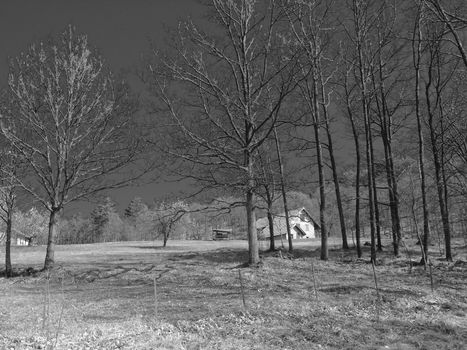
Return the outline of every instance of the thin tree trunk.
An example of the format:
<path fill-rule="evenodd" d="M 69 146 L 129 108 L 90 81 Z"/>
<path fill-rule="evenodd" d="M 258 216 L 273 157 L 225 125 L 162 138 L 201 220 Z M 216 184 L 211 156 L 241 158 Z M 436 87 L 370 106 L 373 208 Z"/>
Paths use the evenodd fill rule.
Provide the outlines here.
<path fill-rule="evenodd" d="M 438 194 L 438 198 L 441 215 L 443 229 L 445 241 L 445 251 L 447 261 L 452 261 L 451 240 L 450 228 L 448 212 L 446 206 L 446 202 L 444 196 L 444 189 L 443 182 L 441 174 L 441 166 L 439 158 L 438 149 L 436 143 L 433 127 L 431 120 L 429 123 L 431 138 L 432 138 L 431 143 L 434 161 L 436 185 Z"/>
<path fill-rule="evenodd" d="M 254 198 L 254 193 L 253 188 L 248 188 L 246 195 L 246 202 L 247 224 L 248 231 L 249 251 L 249 264 L 254 266 L 258 264 L 260 260 L 259 257 L 259 251 L 257 235 L 256 228 L 256 220 Z"/>
<path fill-rule="evenodd" d="M 320 215 L 321 237 L 321 247 L 320 260 L 328 260 L 328 234 L 326 226 L 325 215 L 326 202 L 325 191 L 324 169 L 322 155 L 322 148 L 320 138 L 320 126 L 319 107 L 318 103 L 319 95 L 317 86 L 318 80 L 315 70 L 313 74 L 313 94 L 312 98 L 313 102 L 313 122 L 317 159 L 319 184 L 320 202 Z"/>
<path fill-rule="evenodd" d="M 286 193 L 283 166 L 280 146 L 277 131 L 275 125 L 273 129 L 275 140 L 276 150 L 278 158 L 280 175 L 281 189 L 283 201 L 285 215 L 287 235 L 288 237 L 289 252 L 292 253 L 293 251 L 293 245 L 290 225 L 289 216 L 289 212 Z"/>
<path fill-rule="evenodd" d="M 272 212 L 272 200 L 269 188 L 266 188 L 267 204 L 268 208 L 267 209 L 267 214 L 269 229 L 270 234 L 269 237 L 270 242 L 270 246 L 269 250 L 271 251 L 275 251 L 275 247 L 274 228 L 274 224 Z"/>
<path fill-rule="evenodd" d="M 393 237 L 393 244 L 394 254 L 396 257 L 399 256 L 399 250 L 400 244 L 402 237 L 400 220 L 399 209 L 399 198 L 397 182 L 394 169 L 391 140 L 387 145 L 387 150 L 388 154 L 387 159 L 387 165 L 388 169 L 387 173 L 388 177 L 388 183 L 390 195 L 390 206 L 392 227 Z"/>
<path fill-rule="evenodd" d="M 399 257 L 399 249 L 401 237 L 401 232 L 399 212 L 399 204 L 397 187 L 397 183 L 394 171 L 392 147 L 392 120 L 387 108 L 386 96 L 385 92 L 384 83 L 383 65 L 380 56 L 379 63 L 379 93 L 381 101 L 376 97 L 376 102 L 380 119 L 381 136 L 385 159 L 385 163 L 386 177 L 388 188 L 389 205 L 390 209 L 393 243 L 394 255 Z M 374 88 L 377 89 L 377 85 L 374 80 Z M 378 203 L 376 198 L 375 201 Z"/>
<path fill-rule="evenodd" d="M 376 233 L 375 224 L 375 207 L 373 189 L 373 171 L 372 161 L 373 157 L 371 151 L 371 128 L 369 114 L 368 98 L 367 83 L 367 79 L 365 66 L 363 42 L 365 38 L 365 28 L 362 28 L 362 18 L 365 14 L 361 4 L 358 1 L 354 0 L 353 5 L 354 18 L 356 37 L 358 64 L 358 71 L 361 84 L 361 100 L 364 119 L 365 134 L 366 156 L 368 177 L 367 182 L 369 203 L 371 246 L 371 261 L 376 264 L 376 242 L 375 238 Z"/>
<path fill-rule="evenodd" d="M 375 224 L 374 224 L 376 232 L 376 248 L 378 252 L 382 252 L 383 250 L 381 231 L 380 215 L 378 201 L 378 195 L 376 183 L 375 170 L 374 164 L 375 164 L 374 158 L 373 137 L 371 132 L 370 134 L 370 146 L 371 160 L 372 174 L 371 178 L 373 198 L 374 216 L 374 220 Z M 371 129 L 371 124 L 370 127 Z"/>
<path fill-rule="evenodd" d="M 360 259 L 362 256 L 361 240 L 360 223 L 360 180 L 361 166 L 360 143 L 358 138 L 358 134 L 356 130 L 355 122 L 351 116 L 352 129 L 354 138 L 356 153 L 356 165 L 355 188 L 355 231 L 356 245 L 357 255 Z"/>
<path fill-rule="evenodd" d="M 44 266 L 44 270 L 49 270 L 53 268 L 54 264 L 54 260 L 55 240 L 57 235 L 58 227 L 59 209 L 54 208 L 50 211 L 49 222 L 48 237 L 46 253 L 45 261 Z"/>
<path fill-rule="evenodd" d="M 428 70 L 428 82 L 425 89 L 425 93 L 427 105 L 428 118 L 428 122 L 433 159 L 435 170 L 435 178 L 442 223 L 445 242 L 445 248 L 446 260 L 452 261 L 451 238 L 449 220 L 447 209 L 445 203 L 443 181 L 442 182 L 440 157 L 434 124 L 434 115 L 431 106 L 430 91 L 432 83 L 432 71 L 433 67 L 431 61 Z"/>
<path fill-rule="evenodd" d="M 418 11 L 412 41 L 413 62 L 415 71 L 415 108 L 417 124 L 418 148 L 418 153 L 419 173 L 421 184 L 422 205 L 423 213 L 423 246 L 424 252 L 422 258 L 422 263 L 425 263 L 428 256 L 430 237 L 429 215 L 427 199 L 427 191 L 425 171 L 425 145 L 422 124 L 422 120 L 420 108 L 420 70 L 421 52 L 422 34 L 420 25 L 421 23 L 421 18 L 424 2 L 421 1 Z"/>
<path fill-rule="evenodd" d="M 375 218 L 376 236 L 376 241 L 377 251 L 381 252 L 383 249 L 382 247 L 381 228 L 379 210 L 377 188 L 376 183 L 375 170 L 373 138 L 372 134 L 371 125 L 370 126 L 370 132 L 369 136 L 370 140 L 371 165 L 372 169 L 372 174 L 371 181 L 373 189 L 374 203 L 374 214 Z"/>
<path fill-rule="evenodd" d="M 255 200 L 254 192 L 255 186 L 255 181 L 252 157 L 249 151 L 245 151 L 245 162 L 247 169 L 248 180 L 247 184 L 246 195 L 246 203 L 247 229 L 249 252 L 249 265 L 255 266 L 260 262 L 259 253 L 259 247 L 258 242 L 256 225 Z M 251 133 L 247 132 L 248 136 Z"/>
<path fill-rule="evenodd" d="M 371 247 L 371 255 L 370 259 L 374 264 L 376 261 L 376 238 L 375 215 L 375 207 L 373 189 L 373 181 L 371 145 L 371 134 L 369 131 L 370 127 L 369 123 L 368 112 L 364 113 L 366 115 L 365 120 L 365 129 L 366 149 L 367 171 L 367 182 L 369 202 L 370 227 Z M 366 108 L 366 103 L 364 103 L 364 108 Z"/>
<path fill-rule="evenodd" d="M 340 186 L 338 178 L 336 161 L 334 156 L 332 136 L 331 134 L 330 127 L 329 119 L 327 109 L 326 101 L 323 102 L 323 113 L 328 142 L 328 149 L 331 165 L 333 179 L 335 191 L 336 199 L 338 209 L 342 241 L 342 245 L 345 250 L 349 249 L 347 238 L 346 228 L 345 221 L 344 213 L 340 191 Z M 324 101 L 325 91 L 323 83 L 321 78 L 321 92 Z"/>
<path fill-rule="evenodd" d="M 324 174 L 322 160 L 322 155 L 321 144 L 319 140 L 319 126 L 315 124 L 314 128 L 315 130 L 316 147 L 316 151 L 318 156 L 318 166 L 319 182 L 320 204 L 320 215 L 321 237 L 321 252 L 320 256 L 321 260 L 328 260 L 328 235 L 326 227 L 325 214 L 326 202 L 325 191 Z"/>
<path fill-rule="evenodd" d="M 347 75 L 346 77 L 345 85 L 346 101 L 347 109 L 349 117 L 351 124 L 353 137 L 355 146 L 356 160 L 355 192 L 355 234 L 357 255 L 360 259 L 362 256 L 361 242 L 360 221 L 360 183 L 361 163 L 360 144 L 359 137 L 350 103 L 350 99 L 347 88 Z"/>
<path fill-rule="evenodd" d="M 167 245 L 167 244 L 169 237 L 169 228 L 165 226 L 167 225 L 165 223 L 163 226 L 163 247 L 164 249 Z"/>
<path fill-rule="evenodd" d="M 5 252 L 5 273 L 7 278 L 12 277 L 12 273 L 11 254 L 11 247 L 12 225 L 12 220 L 11 213 L 7 213 L 6 230 Z"/>

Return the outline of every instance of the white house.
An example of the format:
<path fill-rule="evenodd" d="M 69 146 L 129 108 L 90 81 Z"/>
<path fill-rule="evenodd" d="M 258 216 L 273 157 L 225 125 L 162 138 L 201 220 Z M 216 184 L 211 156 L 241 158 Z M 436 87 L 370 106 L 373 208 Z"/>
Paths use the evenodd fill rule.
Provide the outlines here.
<path fill-rule="evenodd" d="M 294 209 L 289 211 L 289 222 L 291 230 L 292 239 L 316 238 L 319 234 L 320 227 L 305 208 Z M 278 214 L 280 215 L 275 215 L 273 219 L 274 237 L 277 239 L 281 237 L 288 240 L 287 231 L 285 213 Z M 258 237 L 261 239 L 268 239 L 270 236 L 269 223 L 267 217 L 257 220 L 256 224 L 258 233 Z"/>
<path fill-rule="evenodd" d="M 12 245 L 25 246 L 30 245 L 31 242 L 29 238 L 25 235 L 16 231 L 17 232 L 13 231 L 15 232 L 12 232 L 11 243 Z M 6 242 L 6 236 L 5 232 L 0 232 L 0 245 L 4 245 Z"/>
<path fill-rule="evenodd" d="M 16 245 L 21 246 L 26 246 L 30 245 L 30 240 L 25 236 L 21 234 L 16 234 L 14 239 L 16 240 Z"/>

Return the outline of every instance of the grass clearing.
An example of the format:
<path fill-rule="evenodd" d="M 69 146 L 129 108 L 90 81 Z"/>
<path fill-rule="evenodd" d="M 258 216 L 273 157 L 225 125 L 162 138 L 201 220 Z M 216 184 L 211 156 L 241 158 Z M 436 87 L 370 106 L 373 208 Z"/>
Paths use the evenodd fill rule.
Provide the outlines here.
<path fill-rule="evenodd" d="M 320 262 L 318 241 L 296 242 L 296 259 L 282 258 L 279 253 L 264 253 L 260 268 L 245 268 L 241 266 L 247 259 L 247 243 L 243 241 L 200 242 L 196 241 L 171 241 L 166 249 L 156 247 L 153 242 L 126 242 L 86 245 L 58 246 L 56 254 L 57 267 L 49 276 L 42 272 L 27 276 L 0 280 L 0 348 L 11 349 L 222 349 L 465 349 L 467 342 L 467 247 L 458 242 L 454 245 L 455 263 L 449 263 L 432 257 L 435 290 L 431 291 L 429 274 L 420 265 L 411 268 L 407 257 L 393 258 L 389 252 L 381 253 L 376 268 L 380 298 L 378 303 L 371 264 L 366 260 L 357 260 L 353 251 L 331 250 L 329 262 Z M 15 247 L 12 255 L 15 268 L 41 268 L 45 247 Z M 418 247 L 413 246 L 412 259 L 419 258 Z M 246 307 L 242 300 L 242 290 L 238 270 L 241 274 Z M 157 298 L 155 303 L 154 279 Z"/>

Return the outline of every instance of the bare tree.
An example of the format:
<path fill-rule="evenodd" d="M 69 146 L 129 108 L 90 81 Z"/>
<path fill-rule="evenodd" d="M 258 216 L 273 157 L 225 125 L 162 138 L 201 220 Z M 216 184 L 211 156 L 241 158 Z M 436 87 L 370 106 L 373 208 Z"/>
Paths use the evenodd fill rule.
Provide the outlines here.
<path fill-rule="evenodd" d="M 293 251 L 293 246 L 289 215 L 289 209 L 287 199 L 286 187 L 284 173 L 284 169 L 281 150 L 278 133 L 276 128 L 274 125 L 273 132 L 278 162 L 279 171 L 280 179 L 280 183 L 282 198 L 284 209 L 285 218 L 286 224 L 286 228 L 288 240 L 289 252 L 292 253 Z"/>
<path fill-rule="evenodd" d="M 323 128 L 326 133 L 328 150 L 339 217 L 343 248 L 348 249 L 346 229 L 336 162 L 334 152 L 334 146 L 330 122 L 329 108 L 333 91 L 329 86 L 330 81 L 337 68 L 337 59 L 333 58 L 330 47 L 331 38 L 336 35 L 336 26 L 331 19 L 334 1 L 322 0 L 312 2 L 290 1 L 288 5 L 288 16 L 297 45 L 304 51 L 305 60 L 303 69 L 304 73 L 310 73 L 310 81 L 317 86 L 315 97 L 319 105 L 318 112 L 323 116 L 314 122 L 315 136 L 319 136 L 319 129 Z M 309 99 L 314 93 L 311 89 L 307 91 L 302 89 L 305 99 Z M 317 149 L 318 167 L 323 166 L 322 155 Z M 321 147 L 322 140 L 316 139 L 317 147 Z M 321 202 L 325 202 L 325 198 L 321 198 Z"/>
<path fill-rule="evenodd" d="M 467 28 L 467 17 L 465 13 L 457 13 L 448 9 L 448 5 L 439 0 L 426 0 L 420 2 L 435 15 L 437 19 L 445 25 L 448 31 L 452 36 L 454 40 L 453 43 L 457 50 L 464 65 L 467 67 L 467 53 L 464 47 L 463 39 L 461 33 L 461 31 Z M 458 2 L 453 0 L 449 0 L 449 5 L 454 5 L 454 7 L 459 4 Z"/>
<path fill-rule="evenodd" d="M 51 269 L 54 264 L 54 248 L 60 212 L 66 204 L 89 196 L 106 189 L 123 186 L 141 174 L 124 172 L 127 167 L 137 159 L 139 143 L 133 141 L 136 128 L 130 126 L 133 109 L 125 84 L 115 84 L 101 57 L 91 50 L 86 36 L 77 34 L 74 28 L 70 27 L 58 37 L 32 46 L 24 53 L 11 62 L 9 78 L 9 93 L 12 107 L 11 114 L 2 118 L 2 131 L 17 156 L 21 158 L 31 175 L 26 178 L 16 177 L 18 184 L 46 208 L 50 215 L 47 248 L 44 269 Z"/>
<path fill-rule="evenodd" d="M 330 10 L 330 1 L 307 2 L 297 1 L 288 2 L 287 16 L 293 33 L 292 43 L 303 53 L 300 62 L 301 71 L 299 87 L 299 94 L 308 120 L 307 124 L 313 126 L 315 147 L 320 195 L 321 254 L 321 260 L 328 260 L 328 232 L 326 220 L 326 206 L 325 183 L 323 148 L 323 142 L 321 138 L 321 132 L 323 128 L 327 131 L 328 147 L 330 154 L 339 213 L 342 214 L 336 168 L 332 145 L 332 139 L 329 124 L 329 108 L 331 92 L 329 88 L 329 83 L 335 69 L 332 60 L 328 57 L 329 53 L 330 34 L 328 14 Z M 344 248 L 348 247 L 345 230 L 345 223 L 341 220 L 341 228 Z M 344 215 L 339 215 L 342 220 Z"/>
<path fill-rule="evenodd" d="M 372 66 L 373 66 L 372 57 L 369 51 L 371 46 L 370 29 L 376 20 L 374 18 L 378 16 L 378 11 L 373 11 L 371 1 L 367 0 L 353 0 L 351 6 L 353 17 L 353 33 L 349 32 L 349 36 L 355 46 L 355 54 L 356 58 L 355 62 L 359 84 L 365 131 L 366 160 L 368 183 L 369 205 L 370 223 L 371 245 L 371 261 L 376 262 L 376 233 L 375 210 L 376 203 L 375 202 L 373 178 L 374 174 L 372 146 L 373 139 L 370 115 L 370 97 L 369 84 Z"/>
<path fill-rule="evenodd" d="M 452 261 L 451 241 L 451 232 L 449 220 L 448 197 L 446 179 L 444 175 L 444 168 L 446 164 L 443 161 L 442 128 L 442 124 L 436 126 L 437 116 L 441 124 L 445 117 L 443 109 L 443 94 L 446 86 L 451 77 L 450 68 L 442 49 L 443 43 L 442 39 L 443 35 L 443 29 L 433 25 L 429 30 L 426 40 L 427 62 L 427 75 L 425 85 L 425 94 L 426 110 L 428 121 L 428 128 L 430 136 L 430 142 L 433 159 L 436 186 L 445 242 L 446 258 L 448 261 Z M 437 128 L 441 125 L 441 131 Z M 448 70 L 447 74 L 444 70 Z"/>
<path fill-rule="evenodd" d="M 186 205 L 180 201 L 175 202 L 165 202 L 159 203 L 153 211 L 155 228 L 158 232 L 163 238 L 163 247 L 165 248 L 170 237 L 177 223 L 188 213 Z"/>
<path fill-rule="evenodd" d="M 405 120 L 406 114 L 403 109 L 406 105 L 405 96 L 407 81 L 404 77 L 407 71 L 405 62 L 406 52 L 399 38 L 401 35 L 398 5 L 394 2 L 387 5 L 381 9 L 381 14 L 376 22 L 375 27 L 376 36 L 375 41 L 375 64 L 371 74 L 373 89 L 374 110 L 377 117 L 375 123 L 379 125 L 381 139 L 383 144 L 384 160 L 392 227 L 394 256 L 398 256 L 400 242 L 402 238 L 399 211 L 399 197 L 397 181 L 394 166 L 393 138 Z M 375 209 L 376 220 L 378 224 L 379 211 Z M 380 247 L 380 232 L 377 232 L 378 238 L 378 247 Z M 377 188 L 375 184 L 374 192 L 376 197 Z M 375 203 L 379 202 L 375 196 Z M 378 204 L 374 207 L 378 209 Z"/>
<path fill-rule="evenodd" d="M 149 65 L 153 84 L 171 124 L 164 134 L 171 137 L 160 136 L 160 143 L 166 142 L 165 152 L 177 158 L 185 168 L 178 169 L 178 174 L 185 178 L 192 178 L 198 187 L 211 188 L 230 188 L 234 191 L 242 191 L 245 196 L 249 250 L 249 263 L 253 265 L 259 263 L 255 208 L 256 172 L 259 149 L 272 132 L 284 99 L 294 89 L 293 74 L 293 53 L 285 50 L 279 32 L 284 29 L 281 22 L 282 14 L 275 0 L 264 2 L 252 0 L 210 0 L 211 14 L 207 31 L 190 21 L 180 23 L 172 45 L 172 55 L 156 55 L 156 65 Z"/>
<path fill-rule="evenodd" d="M 422 262 L 426 265 L 428 254 L 428 250 L 430 238 L 430 227 L 428 206 L 427 197 L 426 172 L 425 167 L 425 144 L 422 120 L 421 109 L 420 84 L 421 57 L 422 53 L 422 43 L 423 37 L 421 28 L 424 10 L 424 1 L 422 0 L 418 3 L 412 38 L 412 50 L 413 64 L 415 75 L 414 85 L 415 97 L 415 110 L 417 125 L 418 147 L 418 153 L 419 173 L 421 184 L 421 189 L 423 216 L 423 241 L 421 242 L 423 251 Z"/>
<path fill-rule="evenodd" d="M 13 273 L 11 261 L 11 242 L 12 236 L 13 216 L 16 206 L 18 189 L 16 185 L 15 176 L 21 171 L 20 164 L 15 156 L 7 146 L 0 154 L 1 169 L 0 176 L 0 219 L 6 224 L 5 237 L 5 274 L 7 278 L 12 277 Z"/>
<path fill-rule="evenodd" d="M 362 256 L 360 220 L 360 193 L 361 171 L 361 154 L 360 129 L 357 124 L 356 112 L 358 99 L 357 98 L 356 85 L 351 86 L 351 79 L 349 75 L 353 69 L 354 62 L 349 63 L 350 68 L 346 67 L 345 71 L 341 73 L 342 80 L 339 84 L 342 88 L 341 98 L 342 98 L 344 106 L 343 108 L 349 119 L 351 127 L 355 150 L 355 180 L 354 184 L 355 190 L 355 205 L 354 220 L 356 244 L 357 255 L 360 259 Z"/>
<path fill-rule="evenodd" d="M 276 181 L 275 179 L 272 160 L 266 149 L 263 153 L 263 151 L 259 152 L 259 164 L 261 168 L 259 172 L 259 177 L 258 181 L 260 186 L 257 190 L 258 196 L 263 199 L 266 205 L 266 210 L 268 222 L 269 230 L 270 251 L 275 251 L 274 222 L 273 206 L 276 195 Z"/>

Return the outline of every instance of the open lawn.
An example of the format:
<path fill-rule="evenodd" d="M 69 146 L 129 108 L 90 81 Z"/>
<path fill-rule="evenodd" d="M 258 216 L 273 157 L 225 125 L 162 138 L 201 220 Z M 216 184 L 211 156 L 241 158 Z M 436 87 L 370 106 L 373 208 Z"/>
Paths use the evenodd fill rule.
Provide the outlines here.
<path fill-rule="evenodd" d="M 247 259 L 246 241 L 201 242 L 197 241 L 169 241 L 167 249 L 159 248 L 160 242 L 127 242 L 86 245 L 58 246 L 56 254 L 57 268 L 49 274 L 41 272 L 11 279 L 0 278 L 0 349 L 331 349 L 467 349 L 467 248 L 463 242 L 455 242 L 454 263 L 446 263 L 433 253 L 433 292 L 430 283 L 430 274 L 420 266 L 411 266 L 406 252 L 398 259 L 392 258 L 389 249 L 380 256 L 376 271 L 379 294 L 375 287 L 372 265 L 368 263 L 368 250 L 363 261 L 356 259 L 354 251 L 344 252 L 336 248 L 330 252 L 330 262 L 319 261 L 319 241 L 296 242 L 295 259 L 277 252 L 264 254 L 261 267 L 247 268 L 242 265 Z M 14 268 L 41 268 L 46 247 L 13 247 Z M 420 260 L 419 246 L 410 248 L 413 262 Z"/>

